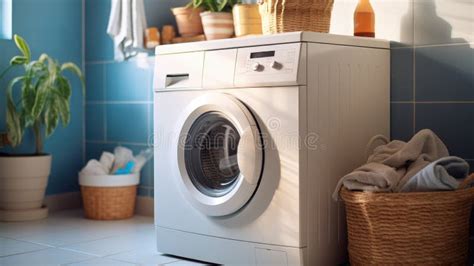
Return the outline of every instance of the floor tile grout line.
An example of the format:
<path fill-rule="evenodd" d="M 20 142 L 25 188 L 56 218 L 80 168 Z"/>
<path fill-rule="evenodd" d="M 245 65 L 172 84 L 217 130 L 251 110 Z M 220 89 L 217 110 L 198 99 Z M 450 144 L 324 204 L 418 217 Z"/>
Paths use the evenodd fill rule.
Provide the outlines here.
<path fill-rule="evenodd" d="M 109 235 L 111 236 L 106 236 L 95 239 L 87 240 L 85 241 L 75 242 L 64 244 L 57 246 L 54 247 L 58 248 L 66 248 L 67 246 L 80 244 L 84 244 L 100 240 L 103 240 L 111 238 L 117 237 L 117 235 Z"/>
<path fill-rule="evenodd" d="M 55 249 L 55 247 L 44 246 L 44 248 L 37 249 L 28 251 L 24 251 L 17 253 L 6 255 L 0 255 L 0 259 L 3 259 L 9 257 L 20 255 L 32 253 L 46 250 L 47 249 Z M 27 243 L 32 244 L 34 243 L 31 243 L 27 242 Z M 23 242 L 25 242 L 24 240 Z"/>
<path fill-rule="evenodd" d="M 51 248 L 47 248 L 35 250 L 27 251 L 13 254 L 4 256 L 0 256 L 0 259 L 4 259 L 10 257 L 18 256 L 28 254 L 37 252 L 42 251 L 49 249 L 56 249 L 53 247 L 49 247 Z"/>
<path fill-rule="evenodd" d="M 49 244 L 37 242 L 30 240 L 29 240 L 22 238 L 17 238 L 1 236 L 0 237 L 7 238 L 7 239 L 19 241 L 31 244 L 39 245 L 44 246 L 47 248 L 53 248 L 57 247 L 57 246 Z M 22 236 L 24 237 L 28 237 L 32 235 L 25 235 L 27 236 Z"/>
<path fill-rule="evenodd" d="M 120 261 L 123 262 L 132 263 L 134 262 L 125 261 L 113 258 L 111 258 L 111 256 L 115 256 L 120 254 L 127 253 L 132 251 L 136 251 L 138 249 L 129 249 L 131 250 L 122 251 L 115 253 L 109 254 L 102 257 L 104 258 L 108 258 L 114 260 Z"/>
<path fill-rule="evenodd" d="M 60 264 L 58 265 L 60 266 L 64 266 L 80 263 L 95 259 L 97 259 L 97 257 L 92 257 L 94 258 L 89 258 L 76 260 L 71 262 Z"/>
<path fill-rule="evenodd" d="M 83 254 L 88 256 L 88 258 L 75 258 L 74 261 L 63 263 L 66 264 L 77 263 L 81 261 L 91 260 L 101 258 L 105 258 L 112 255 L 137 250 L 137 247 L 130 248 L 125 245 L 123 250 L 119 252 L 114 252 L 110 254 L 106 254 L 102 255 L 95 254 L 84 251 L 74 249 L 68 245 L 83 244 L 87 245 L 87 243 L 103 239 L 117 237 L 121 237 L 121 232 L 119 228 L 113 232 L 118 232 L 118 234 L 110 235 L 106 237 L 101 237 L 97 239 L 88 240 L 65 244 L 59 245 L 56 244 L 54 245 L 39 243 L 34 242 L 23 239 L 17 239 L 17 237 L 5 236 L 1 236 L 2 238 L 9 239 L 16 241 L 41 245 L 40 249 L 8 255 L 11 256 L 39 252 L 43 250 L 50 250 L 46 252 L 63 251 L 71 253 L 71 256 L 75 256 L 72 254 Z M 127 232 L 130 236 L 134 236 L 140 232 L 148 232 L 147 230 L 151 229 L 153 224 L 151 220 L 147 219 L 146 224 L 147 228 L 142 228 L 143 222 L 144 224 L 146 220 L 138 219 L 131 224 L 136 226 L 131 229 L 135 229 Z M 57 221 L 64 220 L 69 220 L 71 219 L 70 215 L 67 216 L 59 215 Z M 81 218 L 74 216 L 73 219 L 76 220 Z M 69 236 L 68 239 L 74 239 L 74 236 Z M 42 225 L 44 223 L 40 222 L 36 224 Z M 92 223 L 98 225 L 101 223 Z M 116 261 L 115 259 L 109 258 L 114 261 Z M 92 225 L 84 225 L 87 227 Z M 46 224 L 50 224 L 48 221 Z M 29 226 L 27 223 L 25 226 Z M 38 229 L 41 231 L 41 228 Z M 34 235 L 34 232 L 31 234 Z M 73 226 L 72 224 L 69 226 Z"/>
<path fill-rule="evenodd" d="M 117 253 L 107 256 L 103 257 L 106 258 L 111 259 L 120 262 L 122 262 L 136 264 L 136 262 L 134 262 L 126 260 L 114 258 L 111 258 L 111 256 L 115 256 L 116 255 L 133 251 L 136 251 L 136 249 L 135 249 L 127 251 Z M 175 258 L 176 260 L 168 262 L 164 264 L 159 264 L 161 265 L 165 265 L 171 263 L 173 263 L 181 261 L 187 261 L 181 259 Z M 162 256 L 167 254 L 156 254 Z M 137 265 L 141 265 L 140 263 Z"/>
<path fill-rule="evenodd" d="M 113 236 L 106 236 L 95 239 L 88 240 L 76 242 L 66 243 L 60 244 L 58 245 L 54 245 L 42 243 L 24 239 L 13 239 L 15 240 L 19 240 L 21 241 L 30 243 L 35 244 L 49 246 L 49 248 L 55 248 L 60 249 L 70 245 L 74 245 L 79 244 L 92 242 L 98 240 L 108 239 L 109 238 L 116 237 L 116 235 L 111 235 Z M 26 236 L 24 237 L 29 237 L 27 236 Z"/>
<path fill-rule="evenodd" d="M 62 247 L 56 247 L 56 249 L 60 250 L 67 251 L 80 254 L 92 256 L 94 257 L 89 259 L 101 258 L 104 257 L 96 254 L 95 254 L 73 249 Z"/>
<path fill-rule="evenodd" d="M 24 239 L 19 239 L 11 237 L 5 236 L 1 236 L 0 234 L 0 238 L 4 238 L 6 239 L 13 240 L 21 242 L 25 242 L 25 243 L 38 245 L 47 247 L 48 248 L 53 248 L 56 246 L 52 246 L 52 245 L 32 242 Z M 27 237 L 29 236 L 24 236 Z"/>

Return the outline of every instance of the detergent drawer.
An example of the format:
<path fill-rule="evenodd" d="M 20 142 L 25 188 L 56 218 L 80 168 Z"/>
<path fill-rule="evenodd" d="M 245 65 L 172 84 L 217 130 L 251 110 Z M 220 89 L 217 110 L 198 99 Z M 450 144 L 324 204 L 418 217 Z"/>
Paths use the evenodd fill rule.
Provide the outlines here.
<path fill-rule="evenodd" d="M 154 91 L 190 88 L 202 88 L 202 79 L 204 56 L 204 52 L 189 52 L 191 53 L 173 54 L 157 55 L 155 61 L 155 72 L 153 84 Z"/>

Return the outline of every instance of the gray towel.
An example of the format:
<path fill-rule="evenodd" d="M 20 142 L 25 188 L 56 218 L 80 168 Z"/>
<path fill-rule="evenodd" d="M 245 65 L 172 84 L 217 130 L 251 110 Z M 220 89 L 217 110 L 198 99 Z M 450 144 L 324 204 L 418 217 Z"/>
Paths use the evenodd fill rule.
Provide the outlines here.
<path fill-rule="evenodd" d="M 417 192 L 443 190 L 453 190 L 457 189 L 461 181 L 469 175 L 469 164 L 464 160 L 458 157 L 451 156 L 449 157 L 445 157 L 431 163 L 420 171 L 406 182 L 400 190 L 400 192 Z"/>
<path fill-rule="evenodd" d="M 373 155 L 369 157 L 367 164 L 357 169 L 353 172 L 341 178 L 333 194 L 333 199 L 338 200 L 340 189 L 343 185 L 350 190 L 372 191 L 385 192 L 397 192 L 413 176 L 432 162 L 449 155 L 447 148 L 435 133 L 428 129 L 424 129 L 415 134 L 411 140 L 406 142 L 396 140 L 384 145 L 377 147 L 374 151 Z"/>

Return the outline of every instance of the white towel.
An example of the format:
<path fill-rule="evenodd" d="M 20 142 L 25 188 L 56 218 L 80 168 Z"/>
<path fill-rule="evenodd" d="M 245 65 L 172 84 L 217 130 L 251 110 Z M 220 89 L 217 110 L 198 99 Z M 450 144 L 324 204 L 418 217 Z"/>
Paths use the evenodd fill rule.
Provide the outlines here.
<path fill-rule="evenodd" d="M 111 10 L 107 29 L 107 33 L 110 35 L 114 42 L 114 57 L 116 61 L 121 61 L 137 54 L 137 51 L 132 48 L 144 48 L 144 33 L 147 27 L 144 4 L 143 0 L 112 0 Z"/>
<path fill-rule="evenodd" d="M 108 173 L 108 171 L 104 168 L 102 164 L 100 164 L 97 160 L 93 159 L 89 161 L 88 162 L 84 168 L 80 171 L 80 175 L 95 176 L 100 176 L 107 175 Z"/>

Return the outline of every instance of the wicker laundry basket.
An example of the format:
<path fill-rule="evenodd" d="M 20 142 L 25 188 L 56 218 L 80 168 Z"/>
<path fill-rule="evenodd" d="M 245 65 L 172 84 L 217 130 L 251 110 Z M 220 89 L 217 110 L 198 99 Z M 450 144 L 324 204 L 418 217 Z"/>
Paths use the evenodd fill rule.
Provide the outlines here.
<path fill-rule="evenodd" d="M 276 33 L 298 31 L 329 32 L 332 8 L 333 6 L 334 0 L 257 0 L 260 6 L 259 9 L 262 19 L 262 28 L 263 34 L 272 34 Z"/>
<path fill-rule="evenodd" d="M 98 220 L 114 220 L 130 218 L 134 215 L 137 190 L 137 185 L 139 181 L 139 174 L 132 174 L 128 175 L 118 175 L 96 176 L 80 176 L 79 181 L 81 188 L 84 212 L 86 218 Z"/>
<path fill-rule="evenodd" d="M 348 233 L 348 248 L 351 265 L 402 265 L 406 264 L 415 265 L 465 265 L 467 261 L 470 213 L 474 196 L 474 188 L 469 188 L 452 191 L 435 192 L 381 193 L 355 192 L 342 188 L 340 194 L 345 203 L 346 209 Z M 465 181 L 464 186 L 474 178 L 474 173 Z"/>

